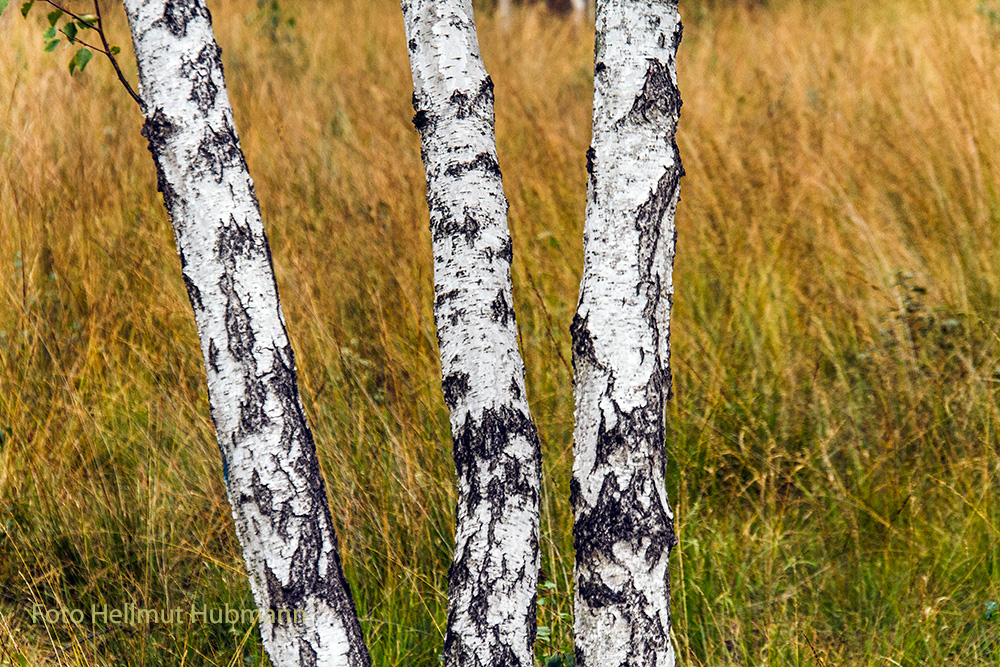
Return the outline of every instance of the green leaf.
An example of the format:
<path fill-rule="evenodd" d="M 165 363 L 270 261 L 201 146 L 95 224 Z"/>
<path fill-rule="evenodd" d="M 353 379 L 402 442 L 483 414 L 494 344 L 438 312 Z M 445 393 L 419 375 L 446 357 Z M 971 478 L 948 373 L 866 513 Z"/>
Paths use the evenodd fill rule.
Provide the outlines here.
<path fill-rule="evenodd" d="M 110 54 L 114 56 L 118 55 L 121 51 L 120 47 L 116 45 L 112 45 L 110 48 Z"/>
<path fill-rule="evenodd" d="M 21 6 L 21 13 L 24 18 L 26 18 L 35 1 L 36 0 L 28 0 Z"/>
<path fill-rule="evenodd" d="M 74 23 L 69 23 L 64 26 L 63 30 L 69 42 L 74 43 L 78 30 Z"/>
<path fill-rule="evenodd" d="M 92 52 L 85 48 L 81 48 L 76 53 L 74 57 L 78 70 L 82 73 L 89 62 L 92 58 Z"/>
<path fill-rule="evenodd" d="M 46 29 L 43 33 L 42 38 L 47 41 L 54 39 L 56 35 L 56 31 L 55 27 L 50 26 L 50 27 Z"/>
<path fill-rule="evenodd" d="M 987 601 L 986 604 L 985 620 L 990 621 L 1000 613 L 1000 605 L 995 601 Z"/>
<path fill-rule="evenodd" d="M 1 17 L 4 10 L 8 5 L 9 4 L 9 0 L 0 0 L 0 15 Z"/>
<path fill-rule="evenodd" d="M 545 663 L 546 667 L 562 667 L 563 663 L 562 657 L 559 653 L 551 656 L 547 659 Z"/>
<path fill-rule="evenodd" d="M 50 26 L 55 26 L 56 24 L 63 14 L 63 12 L 61 9 L 57 9 L 48 13 L 47 16 Z"/>
<path fill-rule="evenodd" d="M 54 50 L 58 45 L 61 40 L 57 39 L 53 39 L 47 43 L 43 50 L 45 52 L 50 52 Z"/>

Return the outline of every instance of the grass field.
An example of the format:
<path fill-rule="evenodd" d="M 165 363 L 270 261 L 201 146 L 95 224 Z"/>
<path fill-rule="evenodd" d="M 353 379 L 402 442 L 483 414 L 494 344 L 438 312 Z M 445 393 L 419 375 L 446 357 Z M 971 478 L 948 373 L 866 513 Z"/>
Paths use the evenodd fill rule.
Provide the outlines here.
<path fill-rule="evenodd" d="M 732 2 L 681 0 L 686 29 L 677 67 L 684 103 L 678 140 L 687 173 L 678 214 L 673 363 L 676 394 L 667 411 L 668 487 L 681 541 L 672 558 L 674 635 L 684 665 L 1000 665 L 1000 529 L 1000 2 L 968 0 L 786 0 Z M 43 609 L 252 607 L 225 496 L 193 320 L 136 107 L 97 58 L 82 77 L 66 73 L 70 52 L 41 53 L 42 10 L 25 22 L 11 6 L 0 27 L 0 665 L 267 665 L 252 624 L 190 623 L 110 626 L 31 620 L 34 604 Z M 315 431 L 345 562 L 376 666 L 439 664 L 455 499 L 446 412 L 441 395 L 433 320 L 430 248 L 418 139 L 410 124 L 412 91 L 398 5 L 362 0 L 258 6 L 254 0 L 219 0 L 211 4 L 242 141 L 264 211 L 306 406 Z M 480 42 L 496 87 L 497 131 L 515 251 L 513 274 L 528 388 L 545 455 L 539 657 L 571 648 L 572 516 L 568 505 L 572 420 L 569 326 L 580 276 L 594 38 L 588 27 L 535 7 L 516 11 L 505 25 L 480 12 Z M 112 15 L 127 73 L 135 75 L 122 16 Z"/>

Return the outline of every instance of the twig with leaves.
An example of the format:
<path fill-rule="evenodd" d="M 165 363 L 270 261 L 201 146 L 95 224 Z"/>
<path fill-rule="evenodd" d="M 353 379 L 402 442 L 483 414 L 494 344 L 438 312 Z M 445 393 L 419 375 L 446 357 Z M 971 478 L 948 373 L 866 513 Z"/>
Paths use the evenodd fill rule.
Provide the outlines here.
<path fill-rule="evenodd" d="M 52 0 L 41 0 L 54 9 L 47 14 L 48 24 L 42 35 L 45 45 L 42 49 L 46 52 L 52 52 L 61 42 L 60 34 L 64 36 L 69 44 L 79 44 L 83 46 L 75 52 L 68 65 L 70 73 L 83 72 L 95 52 L 105 55 L 111 63 L 120 82 L 143 111 L 146 106 L 125 77 L 115 57 L 120 53 L 120 48 L 109 43 L 104 27 L 99 0 L 93 0 L 94 14 L 80 15 Z M 84 41 L 79 35 L 87 30 L 94 30 L 98 34 L 102 46 L 97 46 Z M 21 15 L 26 18 L 37 0 L 27 0 L 21 7 Z M 0 15 L 9 4 L 9 0 L 0 0 Z M 65 22 L 59 28 L 59 22 L 68 18 Z"/>

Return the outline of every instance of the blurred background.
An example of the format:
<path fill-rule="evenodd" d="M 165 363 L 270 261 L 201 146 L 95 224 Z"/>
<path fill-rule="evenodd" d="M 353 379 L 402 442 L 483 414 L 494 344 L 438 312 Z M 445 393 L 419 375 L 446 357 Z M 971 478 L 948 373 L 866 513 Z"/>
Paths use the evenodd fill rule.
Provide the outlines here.
<path fill-rule="evenodd" d="M 681 0 L 685 30 L 677 61 L 684 105 L 677 139 L 686 171 L 678 210 L 673 335 L 674 392 L 667 414 L 668 487 L 681 542 L 672 555 L 674 633 L 679 659 L 685 665 L 1000 665 L 1000 409 L 1000 0 L 780 0 L 736 2 Z M 69 76 L 70 48 L 43 54 L 44 10 L 23 20 L 13 5 L 0 18 L 0 665 L 266 665 L 252 624 L 181 623 L 110 627 L 31 621 L 31 607 L 253 608 L 223 486 L 192 315 L 137 108 L 100 57 L 81 75 Z M 307 409 L 316 437 L 347 572 L 376 665 L 436 665 L 441 650 L 454 519 L 453 473 L 432 316 L 432 276 L 424 177 L 410 104 L 412 90 L 399 6 L 389 1 L 215 0 L 210 4 L 244 151 L 260 197 Z M 476 6 L 483 57 L 496 85 L 497 135 L 514 243 L 513 279 L 529 395 L 545 453 L 538 664 L 572 650 L 572 517 L 568 502 L 572 427 L 570 325 L 579 283 L 592 91 L 593 7 L 574 15 L 571 3 L 483 4 Z M 107 21 L 127 77 L 136 75 L 122 9 L 106 2 Z"/>

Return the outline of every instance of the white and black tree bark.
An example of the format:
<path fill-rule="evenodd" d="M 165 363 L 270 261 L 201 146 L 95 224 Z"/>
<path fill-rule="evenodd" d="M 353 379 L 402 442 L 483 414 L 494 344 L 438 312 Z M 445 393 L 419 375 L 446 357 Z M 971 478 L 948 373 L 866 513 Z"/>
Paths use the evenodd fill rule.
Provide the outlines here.
<path fill-rule="evenodd" d="M 194 312 L 206 368 L 211 411 L 222 456 L 227 489 L 255 600 L 260 610 L 263 644 L 276 667 L 370 665 L 348 584 L 345 578 L 313 440 L 298 391 L 295 363 L 279 301 L 270 254 L 253 185 L 236 135 L 218 48 L 204 0 L 125 0 L 140 75 L 140 90 L 146 121 L 143 130 L 157 167 L 158 183 L 173 225 L 185 284 Z"/>
<path fill-rule="evenodd" d="M 575 516 L 575 637 L 577 662 L 581 667 L 672 666 L 676 660 L 670 638 L 670 596 L 668 556 L 676 540 L 665 488 L 664 408 L 671 388 L 669 326 L 673 288 L 672 270 L 675 241 L 674 216 L 683 172 L 674 138 L 681 104 L 674 60 L 682 31 L 676 0 L 597 0 L 593 143 L 588 153 L 589 186 L 584 238 L 584 268 L 577 311 L 572 327 L 575 380 L 575 460 L 571 493 Z"/>
<path fill-rule="evenodd" d="M 518 350 L 510 271 L 512 247 L 506 219 L 507 209 L 496 152 L 494 129 L 493 86 L 480 57 L 471 0 L 401 0 L 414 86 L 414 123 L 420 135 L 427 182 L 435 282 L 434 310 L 441 356 L 444 398 L 450 410 L 454 457 L 458 478 L 455 557 L 449 572 L 449 609 L 444 654 L 448 667 L 529 667 L 532 663 L 539 554 L 538 548 L 540 467 L 539 442 L 526 397 L 523 362 Z"/>

